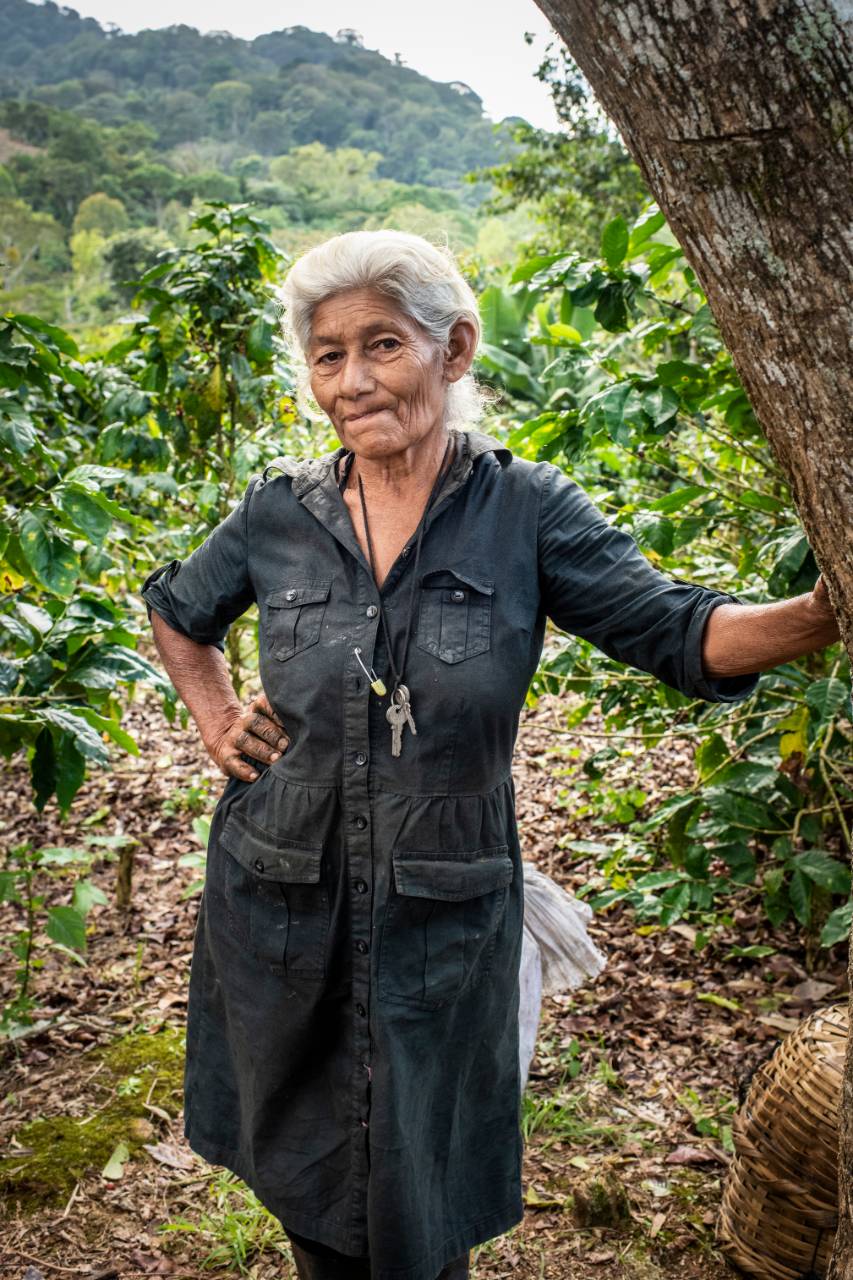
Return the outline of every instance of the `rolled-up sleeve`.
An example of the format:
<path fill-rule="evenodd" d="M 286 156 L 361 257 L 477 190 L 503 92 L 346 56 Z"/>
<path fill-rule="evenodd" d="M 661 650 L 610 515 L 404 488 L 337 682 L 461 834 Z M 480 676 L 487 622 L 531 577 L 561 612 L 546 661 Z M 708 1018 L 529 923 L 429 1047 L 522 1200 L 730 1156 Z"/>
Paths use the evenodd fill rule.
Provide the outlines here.
<path fill-rule="evenodd" d="M 588 640 L 611 658 L 650 673 L 687 696 L 714 702 L 740 702 L 754 693 L 760 673 L 708 679 L 702 665 L 702 634 L 711 611 L 721 603 L 744 603 L 734 595 L 668 577 L 654 568 L 628 533 L 611 525 L 582 488 L 553 464 L 547 464 L 548 471 L 543 488 L 539 522 L 539 563 L 540 585 L 545 611 L 558 628 Z"/>
<path fill-rule="evenodd" d="M 252 491 L 260 476 L 253 476 L 237 506 L 211 532 L 204 541 L 184 560 L 174 559 L 154 569 L 143 582 L 139 592 L 146 604 L 149 621 L 153 610 L 163 617 L 170 627 L 198 643 L 212 645 L 223 651 L 225 638 L 232 622 L 249 608 L 256 598 L 248 566 L 248 509 Z"/>

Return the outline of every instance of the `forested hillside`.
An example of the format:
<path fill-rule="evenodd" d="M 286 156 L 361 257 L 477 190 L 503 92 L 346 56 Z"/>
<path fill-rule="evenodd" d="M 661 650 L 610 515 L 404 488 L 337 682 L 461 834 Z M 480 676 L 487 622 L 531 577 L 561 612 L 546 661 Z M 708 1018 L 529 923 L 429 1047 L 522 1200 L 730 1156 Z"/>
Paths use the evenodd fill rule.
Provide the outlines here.
<path fill-rule="evenodd" d="M 129 35 L 52 3 L 0 0 L 0 257 L 7 303 L 75 328 L 112 321 L 130 298 L 125 284 L 155 263 L 162 248 L 186 243 L 192 218 L 204 200 L 251 201 L 267 221 L 277 245 L 290 253 L 333 231 L 392 224 L 424 234 L 449 235 L 455 247 L 475 245 L 480 229 L 476 216 L 487 185 L 464 181 L 467 172 L 492 165 L 512 148 L 508 125 L 501 130 L 484 115 L 481 100 L 467 84 L 440 84 L 363 46 L 357 31 L 340 32 L 335 38 L 297 26 L 244 41 L 222 31 L 203 34 L 186 24 Z"/>
<path fill-rule="evenodd" d="M 457 184 L 462 174 L 497 157 L 492 124 L 483 114 L 481 98 L 467 85 L 439 84 L 362 46 L 357 32 L 340 33 L 337 38 L 296 26 L 245 41 L 224 32 L 201 33 L 186 24 L 128 35 L 51 3 L 36 5 L 24 0 L 1 0 L 0 5 L 0 98 L 23 98 L 70 111 L 104 126 L 145 125 L 134 134 L 158 152 L 207 139 L 274 157 L 311 142 L 380 152 L 379 175 L 402 182 L 442 187 Z"/>

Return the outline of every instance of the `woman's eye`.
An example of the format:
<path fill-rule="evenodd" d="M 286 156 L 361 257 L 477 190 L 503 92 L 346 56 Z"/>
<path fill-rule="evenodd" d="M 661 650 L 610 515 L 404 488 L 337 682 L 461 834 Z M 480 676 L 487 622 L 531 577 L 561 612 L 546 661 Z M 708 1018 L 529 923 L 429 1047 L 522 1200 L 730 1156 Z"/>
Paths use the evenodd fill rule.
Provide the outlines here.
<path fill-rule="evenodd" d="M 397 349 L 400 344 L 399 339 L 388 337 L 379 340 L 375 345 L 382 350 L 389 351 Z"/>
<path fill-rule="evenodd" d="M 338 357 L 339 353 L 334 351 L 324 353 L 317 358 L 317 363 L 322 364 L 332 364 Z"/>

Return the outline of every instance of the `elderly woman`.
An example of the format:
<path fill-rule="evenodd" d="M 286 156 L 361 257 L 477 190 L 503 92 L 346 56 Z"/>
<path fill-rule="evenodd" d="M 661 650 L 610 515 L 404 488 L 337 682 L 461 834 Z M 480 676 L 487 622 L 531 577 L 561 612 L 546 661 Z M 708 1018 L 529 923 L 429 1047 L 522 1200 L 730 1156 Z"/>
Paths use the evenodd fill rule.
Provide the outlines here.
<path fill-rule="evenodd" d="M 295 262 L 284 287 L 287 323 L 306 360 L 311 390 L 342 443 L 320 459 L 282 456 L 252 478 L 238 506 L 188 558 L 156 568 L 142 587 L 161 658 L 211 757 L 229 778 L 214 813 L 191 971 L 185 1087 L 186 1135 L 195 1152 L 241 1176 L 282 1223 L 292 1243 L 299 1276 L 418 1280 L 468 1276 L 469 1248 L 508 1230 L 522 1218 L 518 1018 L 523 882 L 511 767 L 519 715 L 542 650 L 546 619 L 694 698 L 735 703 L 752 693 L 760 671 L 835 641 L 838 631 L 823 587 L 790 601 L 748 607 L 731 595 L 673 579 L 653 568 L 627 533 L 611 526 L 581 488 L 550 462 L 531 463 L 469 424 L 477 405 L 470 370 L 479 337 L 477 302 L 449 255 L 416 236 L 379 230 L 336 235 Z M 242 707 L 230 682 L 222 645 L 228 626 L 257 601 L 262 695 Z"/>

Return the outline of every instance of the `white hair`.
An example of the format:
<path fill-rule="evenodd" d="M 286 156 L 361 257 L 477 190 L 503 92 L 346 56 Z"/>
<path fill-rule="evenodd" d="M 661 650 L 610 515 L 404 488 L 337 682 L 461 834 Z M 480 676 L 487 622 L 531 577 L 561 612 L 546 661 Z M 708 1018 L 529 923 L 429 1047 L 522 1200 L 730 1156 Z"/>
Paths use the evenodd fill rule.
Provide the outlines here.
<path fill-rule="evenodd" d="M 477 299 L 461 273 L 449 248 L 436 246 L 421 236 L 391 229 L 347 232 L 334 236 L 304 253 L 294 263 L 282 285 L 276 292 L 284 334 L 293 355 L 304 358 L 310 341 L 313 313 L 320 302 L 349 288 L 374 288 L 389 297 L 439 345 L 445 347 L 454 324 L 464 316 L 474 323 L 479 341 L 480 327 Z M 485 397 L 470 371 L 447 388 L 445 425 L 468 426 L 480 418 Z M 308 384 L 307 369 L 303 369 L 301 379 L 303 392 Z"/>

